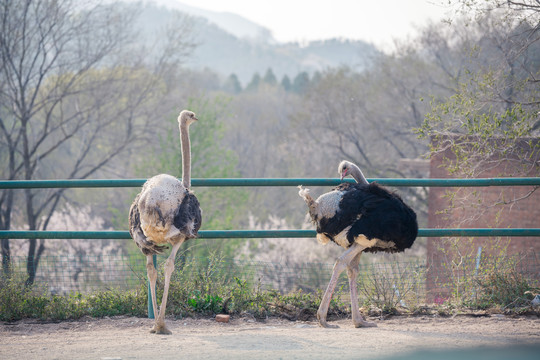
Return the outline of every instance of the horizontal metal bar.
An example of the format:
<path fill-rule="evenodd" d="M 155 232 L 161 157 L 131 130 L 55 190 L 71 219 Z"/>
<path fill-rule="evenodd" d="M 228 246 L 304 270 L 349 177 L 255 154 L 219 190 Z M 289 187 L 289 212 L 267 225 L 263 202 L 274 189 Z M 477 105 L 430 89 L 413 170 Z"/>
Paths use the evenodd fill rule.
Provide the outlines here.
<path fill-rule="evenodd" d="M 116 179 L 66 179 L 64 180 L 4 180 L 0 181 L 0 189 L 12 189 L 35 188 L 97 188 L 120 187 L 141 187 L 147 179 L 130 179 L 126 180 Z"/>
<path fill-rule="evenodd" d="M 470 187 L 493 186 L 540 186 L 540 177 L 529 177 L 525 178 L 490 178 L 468 179 L 447 179 L 413 178 L 409 179 L 401 178 L 369 178 L 368 182 L 376 182 L 382 185 L 391 186 L 407 186 L 422 187 L 426 186 L 435 187 L 459 187 L 463 186 Z M 300 185 L 309 186 L 336 186 L 343 182 L 355 183 L 354 179 L 344 179 L 342 182 L 340 179 L 324 178 L 251 178 L 243 179 L 240 178 L 236 179 L 192 179 L 192 186 L 296 186 Z"/>
<path fill-rule="evenodd" d="M 0 231 L 0 239 L 131 239 L 130 235 L 128 231 Z M 458 229 L 447 228 L 445 229 L 419 229 L 418 237 L 446 237 L 450 236 L 473 237 L 502 236 L 519 237 L 540 237 L 540 228 L 480 228 Z M 311 238 L 316 236 L 315 230 L 203 230 L 199 232 L 199 238 L 204 239 L 245 238 Z"/>
<path fill-rule="evenodd" d="M 128 231 L 40 231 L 24 230 L 22 231 L 0 231 L 0 239 L 131 239 L 130 235 Z"/>
<path fill-rule="evenodd" d="M 397 178 L 369 178 L 368 181 L 375 182 L 386 186 L 407 187 L 474 187 L 497 186 L 540 186 L 540 177 L 528 177 L 524 178 L 490 178 L 468 179 L 437 179 L 413 178 L 409 179 Z M 121 187 L 141 187 L 147 179 L 68 179 L 66 180 L 0 180 L 0 189 L 45 188 L 98 188 Z M 209 178 L 205 179 L 192 179 L 192 186 L 196 187 L 235 186 L 296 186 L 300 185 L 309 186 L 336 186 L 341 183 L 340 179 L 324 178 Z M 342 182 L 354 182 L 354 179 L 346 179 Z"/>
<path fill-rule="evenodd" d="M 457 229 L 448 228 L 444 229 L 419 229 L 419 237 L 482 237 L 497 236 L 520 237 L 540 237 L 540 228 L 469 228 Z"/>

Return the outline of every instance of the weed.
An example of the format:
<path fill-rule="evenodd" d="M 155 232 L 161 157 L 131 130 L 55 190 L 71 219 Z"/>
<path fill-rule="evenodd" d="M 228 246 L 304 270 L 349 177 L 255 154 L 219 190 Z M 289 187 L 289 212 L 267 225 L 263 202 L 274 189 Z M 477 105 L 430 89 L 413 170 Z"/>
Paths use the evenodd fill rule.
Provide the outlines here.
<path fill-rule="evenodd" d="M 490 273 L 478 280 L 479 294 L 475 305 L 479 308 L 487 308 L 495 306 L 500 306 L 504 308 L 515 308 L 529 306 L 534 296 L 531 294 L 540 292 L 540 289 L 532 287 L 521 274 L 513 270 L 506 272 L 494 272 Z"/>
<path fill-rule="evenodd" d="M 216 295 L 213 296 L 209 294 L 203 295 L 198 291 L 194 291 L 191 297 L 187 301 L 188 305 L 192 307 L 195 312 L 202 313 L 206 313 L 210 312 L 215 314 L 219 312 L 222 307 L 223 299 Z"/>

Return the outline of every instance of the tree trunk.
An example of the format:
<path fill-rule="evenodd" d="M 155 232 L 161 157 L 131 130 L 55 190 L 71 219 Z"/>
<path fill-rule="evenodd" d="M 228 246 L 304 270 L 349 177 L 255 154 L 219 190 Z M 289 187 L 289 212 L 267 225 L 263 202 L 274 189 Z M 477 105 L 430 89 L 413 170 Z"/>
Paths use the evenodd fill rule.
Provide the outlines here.
<path fill-rule="evenodd" d="M 44 245 L 42 241 L 40 244 L 38 249 L 37 246 L 37 239 L 29 239 L 29 246 L 27 260 L 27 271 L 28 277 L 25 283 L 27 287 L 33 285 L 35 278 L 40 258 L 44 250 Z M 33 202 L 34 196 L 31 189 L 25 189 L 25 195 L 27 214 L 27 222 L 30 230 L 38 230 L 38 225 L 37 216 L 35 211 Z M 28 175 L 26 179 L 30 178 Z"/>
<path fill-rule="evenodd" d="M 29 252 L 27 262 L 27 269 L 28 277 L 25 283 L 26 287 L 33 285 L 35 280 L 36 275 L 40 259 L 45 249 L 45 244 L 42 238 L 36 250 L 37 239 L 30 239 Z"/>
<path fill-rule="evenodd" d="M 27 261 L 27 271 L 28 277 L 25 283 L 27 287 L 32 285 L 34 283 L 36 271 L 35 261 L 34 257 L 36 249 L 36 245 L 37 241 L 36 239 L 29 239 L 29 247 Z"/>
<path fill-rule="evenodd" d="M 11 259 L 10 246 L 9 239 L 2 239 L 1 243 L 2 261 L 2 267 L 4 275 L 7 278 L 11 277 Z"/>
<path fill-rule="evenodd" d="M 4 190 L 7 191 L 4 193 L 0 202 L 0 229 L 5 230 L 10 230 L 11 214 L 13 207 L 13 190 Z M 4 276 L 9 278 L 11 275 L 11 258 L 10 243 L 9 239 L 2 239 L 0 244 L 1 248 L 2 258 L 2 269 Z"/>

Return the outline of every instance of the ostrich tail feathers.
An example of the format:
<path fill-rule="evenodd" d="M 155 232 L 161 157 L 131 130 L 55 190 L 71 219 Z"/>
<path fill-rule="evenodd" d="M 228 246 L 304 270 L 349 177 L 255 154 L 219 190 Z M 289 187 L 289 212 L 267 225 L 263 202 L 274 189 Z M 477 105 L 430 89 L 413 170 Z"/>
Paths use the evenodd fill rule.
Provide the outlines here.
<path fill-rule="evenodd" d="M 302 185 L 299 185 L 298 188 L 300 189 L 298 193 L 300 197 L 305 198 L 303 199 L 308 200 L 310 189 L 305 188 L 305 190 Z"/>

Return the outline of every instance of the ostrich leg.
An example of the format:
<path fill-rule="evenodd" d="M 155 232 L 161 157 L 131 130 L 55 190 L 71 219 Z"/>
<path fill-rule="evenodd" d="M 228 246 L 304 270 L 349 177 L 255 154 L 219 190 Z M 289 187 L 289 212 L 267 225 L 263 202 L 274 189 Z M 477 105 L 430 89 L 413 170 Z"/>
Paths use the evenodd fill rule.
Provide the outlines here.
<path fill-rule="evenodd" d="M 160 308 L 159 314 L 156 318 L 155 327 L 151 332 L 155 332 L 157 334 L 164 334 L 168 335 L 172 333 L 166 326 L 164 321 L 167 301 L 169 286 L 172 272 L 174 271 L 174 265 L 175 257 L 177 252 L 184 240 L 182 240 L 177 243 L 173 245 L 171 253 L 167 259 L 164 267 L 165 277 L 164 291 Z"/>
<path fill-rule="evenodd" d="M 358 304 L 357 283 L 356 282 L 359 270 L 358 267 L 360 258 L 362 253 L 360 252 L 357 256 L 353 258 L 347 266 L 347 273 L 349 281 L 350 294 L 351 298 L 351 310 L 353 323 L 356 328 L 363 327 L 374 327 L 378 326 L 375 323 L 366 321 L 364 319 L 360 313 Z"/>
<path fill-rule="evenodd" d="M 149 254 L 151 255 L 147 255 L 147 264 L 146 262 L 147 273 L 148 279 L 150 283 L 150 287 L 152 302 L 154 313 L 154 317 L 158 316 L 157 315 L 156 289 L 157 273 L 157 271 L 154 266 L 153 261 L 153 255 Z M 155 330 L 151 330 L 152 333 Z"/>
<path fill-rule="evenodd" d="M 317 317 L 319 321 L 319 326 L 327 328 L 339 328 L 335 325 L 330 325 L 326 322 L 326 318 L 332 296 L 336 286 L 340 274 L 344 271 L 354 258 L 360 254 L 360 252 L 366 248 L 355 242 L 351 247 L 342 254 L 337 260 L 334 266 L 332 275 L 330 281 L 322 299 L 320 306 L 317 312 Z"/>

